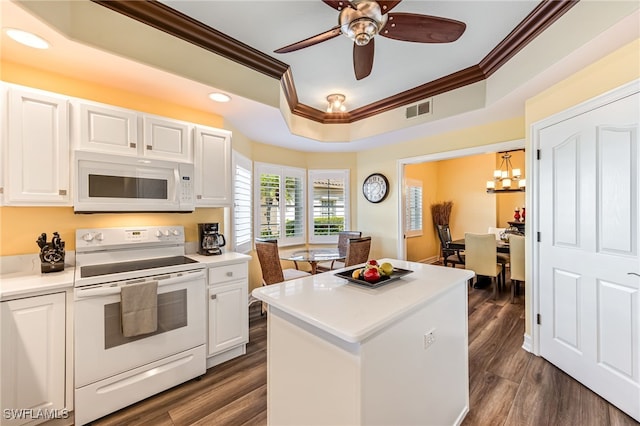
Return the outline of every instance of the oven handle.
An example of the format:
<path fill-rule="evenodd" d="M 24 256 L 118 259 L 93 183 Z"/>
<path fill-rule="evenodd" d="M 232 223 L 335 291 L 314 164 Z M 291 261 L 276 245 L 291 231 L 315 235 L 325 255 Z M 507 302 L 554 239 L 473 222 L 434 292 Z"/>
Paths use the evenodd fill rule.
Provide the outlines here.
<path fill-rule="evenodd" d="M 121 284 L 119 285 L 106 287 L 79 289 L 76 290 L 76 298 L 85 298 L 120 294 L 122 285 L 128 285 L 126 284 Z M 203 271 L 189 272 L 180 276 L 169 278 L 161 278 L 157 279 L 159 287 L 170 285 L 178 284 L 203 278 L 205 277 L 205 272 Z M 142 282 L 153 281 L 151 280 L 140 281 Z"/>

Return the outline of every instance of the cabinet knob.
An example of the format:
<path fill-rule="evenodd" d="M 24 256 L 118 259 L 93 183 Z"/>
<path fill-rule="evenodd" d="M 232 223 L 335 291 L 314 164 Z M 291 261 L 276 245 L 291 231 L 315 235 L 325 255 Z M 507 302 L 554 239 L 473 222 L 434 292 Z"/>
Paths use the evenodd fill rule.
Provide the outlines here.
<path fill-rule="evenodd" d="M 61 189 L 59 191 L 59 195 L 64 196 L 68 195 L 67 194 L 67 190 Z"/>
<path fill-rule="evenodd" d="M 152 147 L 152 145 L 148 145 L 147 144 L 146 149 L 150 151 L 150 150 L 154 149 Z"/>
<path fill-rule="evenodd" d="M 136 143 L 130 143 L 129 146 L 130 144 L 130 148 L 136 148 Z"/>
<path fill-rule="evenodd" d="M 233 272 L 232 271 L 228 271 L 227 273 L 226 271 L 226 275 L 227 277 L 231 277 L 233 276 Z"/>
<path fill-rule="evenodd" d="M 214 294 L 210 296 L 211 300 L 216 300 L 217 296 L 218 295 Z"/>

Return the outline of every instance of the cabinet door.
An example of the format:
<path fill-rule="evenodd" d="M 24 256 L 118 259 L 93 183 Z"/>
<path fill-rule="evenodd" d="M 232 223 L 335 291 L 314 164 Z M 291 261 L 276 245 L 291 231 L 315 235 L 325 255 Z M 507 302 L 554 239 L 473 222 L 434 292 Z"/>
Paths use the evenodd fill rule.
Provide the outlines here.
<path fill-rule="evenodd" d="M 248 309 L 247 292 L 248 284 L 246 280 L 242 280 L 226 285 L 210 287 L 208 295 L 209 315 L 208 350 L 208 355 L 212 355 L 245 343 L 248 341 Z"/>
<path fill-rule="evenodd" d="M 196 206 L 208 207 L 231 206 L 231 133 L 224 130 L 201 127 L 196 127 L 194 145 L 195 143 Z"/>
<path fill-rule="evenodd" d="M 138 113 L 130 110 L 104 105 L 82 102 L 72 104 L 74 115 L 74 141 L 76 148 L 85 150 L 132 155 L 138 155 Z"/>
<path fill-rule="evenodd" d="M 1 303 L 1 330 L 2 334 L 1 355 L 1 405 L 3 414 L 9 409 L 31 409 L 62 410 L 65 406 L 65 293 L 47 295 L 16 300 Z M 21 424 L 32 420 L 27 418 L 22 421 L 13 421 L 8 424 Z"/>
<path fill-rule="evenodd" d="M 161 159 L 167 159 L 177 161 L 192 161 L 190 133 L 190 127 L 188 123 L 168 119 L 144 114 L 143 118 L 144 126 L 143 137 L 144 143 L 143 150 L 145 156 Z"/>
<path fill-rule="evenodd" d="M 8 174 L 7 178 L 5 200 L 8 205 L 70 205 L 69 179 L 70 167 L 68 103 L 66 99 L 41 92 L 10 88 L 9 94 L 7 161 Z"/>

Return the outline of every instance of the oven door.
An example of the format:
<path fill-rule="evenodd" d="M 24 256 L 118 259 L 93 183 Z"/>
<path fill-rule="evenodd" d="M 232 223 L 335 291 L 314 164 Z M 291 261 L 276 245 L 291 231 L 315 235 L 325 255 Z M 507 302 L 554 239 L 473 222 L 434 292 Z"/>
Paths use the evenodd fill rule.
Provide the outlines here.
<path fill-rule="evenodd" d="M 205 271 L 199 270 L 179 274 L 163 275 L 146 278 L 158 281 L 158 330 L 152 333 L 134 337 L 124 337 L 122 332 L 120 306 L 120 286 L 125 283 L 112 283 L 75 289 L 75 387 L 77 388 L 195 347 L 206 343 L 205 318 Z"/>

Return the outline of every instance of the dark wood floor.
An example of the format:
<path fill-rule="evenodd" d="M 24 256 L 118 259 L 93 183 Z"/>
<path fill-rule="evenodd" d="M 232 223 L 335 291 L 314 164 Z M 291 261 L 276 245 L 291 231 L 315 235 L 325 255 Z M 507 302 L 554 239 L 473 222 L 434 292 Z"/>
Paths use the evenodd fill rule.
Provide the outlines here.
<path fill-rule="evenodd" d="M 635 421 L 546 361 L 527 352 L 522 349 L 524 329 L 524 307 L 522 295 L 514 304 L 509 303 L 509 291 L 503 291 L 495 302 L 491 297 L 491 291 L 484 289 L 474 289 L 469 292 L 470 411 L 462 425 L 468 426 L 504 425 L 559 426 L 589 425 L 600 426 L 639 425 Z M 193 380 L 152 397 L 96 421 L 93 425 L 266 425 L 266 316 L 260 316 L 260 304 L 254 304 L 250 310 L 250 340 L 246 355 L 210 369 L 199 381 Z"/>

